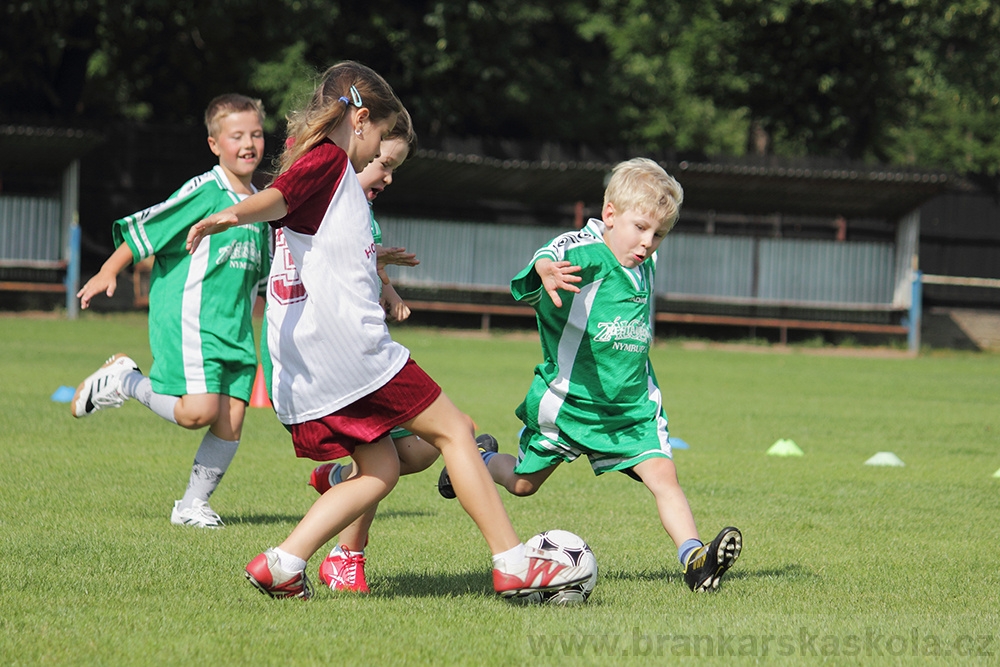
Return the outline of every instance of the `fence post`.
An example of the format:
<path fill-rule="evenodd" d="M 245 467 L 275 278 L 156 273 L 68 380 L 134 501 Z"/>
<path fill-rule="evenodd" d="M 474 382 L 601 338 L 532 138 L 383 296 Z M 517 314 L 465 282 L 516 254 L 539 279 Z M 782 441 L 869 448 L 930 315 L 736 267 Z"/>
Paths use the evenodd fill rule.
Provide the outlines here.
<path fill-rule="evenodd" d="M 918 354 L 920 346 L 922 312 L 922 271 L 916 269 L 913 273 L 911 302 L 909 316 L 908 349 L 913 354 Z"/>
<path fill-rule="evenodd" d="M 70 228 L 68 261 L 65 279 L 67 319 L 76 319 L 79 312 L 79 301 L 76 296 L 79 286 L 81 250 L 81 228 L 75 221 Z"/>

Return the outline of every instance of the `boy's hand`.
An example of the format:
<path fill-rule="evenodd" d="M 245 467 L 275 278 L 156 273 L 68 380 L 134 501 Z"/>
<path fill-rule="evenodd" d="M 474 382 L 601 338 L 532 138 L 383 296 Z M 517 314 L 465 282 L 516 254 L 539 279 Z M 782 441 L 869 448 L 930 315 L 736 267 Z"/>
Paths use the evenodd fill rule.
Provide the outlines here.
<path fill-rule="evenodd" d="M 386 313 L 387 319 L 394 322 L 401 322 L 407 319 L 410 315 L 411 311 L 391 285 L 388 285 L 383 288 L 383 292 L 380 301 L 382 306 Z"/>
<path fill-rule="evenodd" d="M 236 214 L 226 211 L 221 211 L 210 216 L 194 224 L 188 232 L 186 246 L 188 252 L 193 254 L 204 237 L 213 234 L 219 233 L 239 224 L 239 220 Z"/>
<path fill-rule="evenodd" d="M 125 267 L 132 263 L 132 253 L 127 244 L 121 243 L 115 251 L 104 263 L 98 273 L 91 278 L 78 292 L 76 296 L 81 299 L 81 308 L 85 309 L 89 307 L 90 302 L 93 297 L 103 292 L 109 297 L 114 295 L 117 285 L 117 277 Z"/>
<path fill-rule="evenodd" d="M 534 269 L 541 279 L 544 288 L 557 308 L 561 308 L 562 302 L 558 294 L 558 289 L 579 293 L 580 289 L 574 284 L 581 281 L 581 277 L 575 274 L 581 270 L 581 266 L 576 266 L 565 260 L 557 262 L 547 258 L 542 258 L 535 262 Z"/>
<path fill-rule="evenodd" d="M 377 264 L 380 269 L 387 265 L 392 264 L 403 266 L 415 266 L 419 264 L 415 254 L 406 252 L 405 248 L 400 247 L 386 248 L 380 245 L 376 247 Z"/>
<path fill-rule="evenodd" d="M 117 284 L 117 272 L 107 270 L 103 269 L 86 282 L 76 295 L 80 300 L 81 309 L 87 309 L 93 297 L 103 292 L 109 297 L 113 296 L 115 292 Z"/>

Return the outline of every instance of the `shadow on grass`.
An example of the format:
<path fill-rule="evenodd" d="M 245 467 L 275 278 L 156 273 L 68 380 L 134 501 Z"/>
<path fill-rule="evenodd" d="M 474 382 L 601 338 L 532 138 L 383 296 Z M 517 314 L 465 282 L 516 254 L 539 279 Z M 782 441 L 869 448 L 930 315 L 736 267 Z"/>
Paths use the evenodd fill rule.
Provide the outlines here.
<path fill-rule="evenodd" d="M 389 510 L 385 511 L 379 510 L 377 514 L 377 519 L 392 519 L 436 516 L 438 512 L 424 511 L 396 510 Z"/>
<path fill-rule="evenodd" d="M 803 566 L 798 564 L 790 564 L 777 568 L 751 570 L 743 569 L 737 561 L 732 569 L 725 574 L 723 582 L 733 580 L 772 579 L 790 579 L 816 578 L 820 575 Z M 683 571 L 678 570 L 639 571 L 601 571 L 600 576 L 603 580 L 630 582 L 675 582 L 684 583 Z"/>
<path fill-rule="evenodd" d="M 302 519 L 302 515 L 278 514 L 262 514 L 251 513 L 247 514 L 227 514 L 224 520 L 227 525 L 233 525 L 246 524 L 255 525 L 296 524 Z"/>
<path fill-rule="evenodd" d="M 236 525 L 241 524 L 255 525 L 296 524 L 302 519 L 304 515 L 243 513 L 245 514 L 227 514 L 224 520 L 226 524 Z M 378 512 L 378 519 L 392 519 L 426 517 L 435 516 L 435 512 L 422 511 L 390 510 Z"/>
<path fill-rule="evenodd" d="M 370 583 L 374 595 L 384 598 L 419 597 L 456 597 L 472 594 L 494 596 L 490 571 L 484 569 L 483 571 L 451 574 L 430 574 L 408 573 L 378 578 Z"/>

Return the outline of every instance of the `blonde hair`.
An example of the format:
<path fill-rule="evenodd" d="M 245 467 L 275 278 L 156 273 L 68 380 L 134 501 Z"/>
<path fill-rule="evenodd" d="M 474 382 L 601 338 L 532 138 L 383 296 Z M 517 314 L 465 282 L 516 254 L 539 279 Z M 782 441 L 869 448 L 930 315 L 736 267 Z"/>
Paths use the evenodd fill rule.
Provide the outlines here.
<path fill-rule="evenodd" d="M 221 120 L 230 114 L 245 112 L 255 112 L 258 116 L 262 125 L 265 119 L 265 114 L 261 100 L 252 98 L 240 94 L 231 93 L 218 96 L 211 100 L 204 114 L 204 121 L 209 136 L 215 137 L 221 129 Z"/>
<path fill-rule="evenodd" d="M 668 232 L 678 220 L 683 199 L 683 190 L 679 182 L 654 161 L 646 158 L 635 158 L 619 163 L 614 167 L 605 191 L 604 204 L 612 203 L 619 213 L 631 210 L 637 211 L 662 221 Z"/>
<path fill-rule="evenodd" d="M 283 173 L 299 158 L 328 136 L 347 115 L 347 110 L 352 107 L 363 107 L 368 109 L 372 123 L 402 112 L 403 106 L 387 82 L 372 69 L 353 61 L 343 61 L 328 68 L 321 78 L 305 108 L 291 113 L 288 118 L 288 137 L 279 164 L 279 173 Z"/>
<path fill-rule="evenodd" d="M 408 155 L 412 155 L 416 148 L 417 144 L 417 136 L 413 127 L 411 117 L 406 109 L 402 108 L 397 117 L 396 124 L 386 137 L 386 140 L 401 139 L 407 144 L 407 149 Z"/>

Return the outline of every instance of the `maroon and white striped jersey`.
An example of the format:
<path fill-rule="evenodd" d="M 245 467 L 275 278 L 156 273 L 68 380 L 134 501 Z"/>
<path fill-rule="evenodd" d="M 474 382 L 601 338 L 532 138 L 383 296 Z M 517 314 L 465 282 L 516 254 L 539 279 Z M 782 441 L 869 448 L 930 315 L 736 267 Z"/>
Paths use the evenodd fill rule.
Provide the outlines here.
<path fill-rule="evenodd" d="M 271 400 L 282 424 L 295 424 L 329 415 L 383 386 L 405 365 L 410 351 L 391 339 L 379 301 L 379 281 L 369 205 L 346 153 L 330 141 L 324 141 L 300 158 L 270 186 L 281 192 L 289 209 L 285 217 L 270 224 L 276 228 L 275 251 L 268 284 L 267 345 L 273 367 L 271 379 Z"/>

